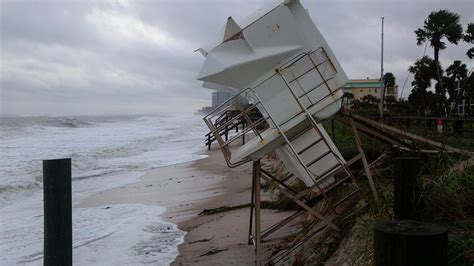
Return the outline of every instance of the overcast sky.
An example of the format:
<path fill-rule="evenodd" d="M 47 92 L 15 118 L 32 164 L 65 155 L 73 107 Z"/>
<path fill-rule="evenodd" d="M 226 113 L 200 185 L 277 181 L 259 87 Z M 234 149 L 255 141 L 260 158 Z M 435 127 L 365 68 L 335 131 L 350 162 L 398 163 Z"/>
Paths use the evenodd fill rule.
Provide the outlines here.
<path fill-rule="evenodd" d="M 101 1 L 50 1 L 0 0 L 0 37 L 1 41 L 0 98 L 0 114 L 53 114 L 57 115 L 78 114 L 152 113 L 185 111 L 190 112 L 210 103 L 210 91 L 201 87 L 201 83 L 195 79 L 204 59 L 195 49 L 211 41 L 223 26 L 228 16 L 233 16 L 237 21 L 271 0 L 213 0 Z M 468 22 L 473 22 L 474 6 L 473 0 L 316 0 L 301 0 L 335 53 L 349 78 L 377 78 L 380 74 L 380 42 L 381 16 L 385 17 L 385 71 L 394 73 L 401 90 L 410 64 L 423 55 L 424 46 L 417 46 L 414 30 L 422 26 L 425 18 L 433 10 L 448 9 L 459 14 L 464 28 Z M 441 61 L 445 67 L 454 60 L 460 59 L 472 69 L 473 63 L 464 55 L 470 45 L 463 43 L 457 46 L 449 45 L 446 50 L 441 51 Z M 403 96 L 407 96 L 411 91 L 409 77 Z M 433 51 L 429 46 L 426 53 L 432 57 Z"/>

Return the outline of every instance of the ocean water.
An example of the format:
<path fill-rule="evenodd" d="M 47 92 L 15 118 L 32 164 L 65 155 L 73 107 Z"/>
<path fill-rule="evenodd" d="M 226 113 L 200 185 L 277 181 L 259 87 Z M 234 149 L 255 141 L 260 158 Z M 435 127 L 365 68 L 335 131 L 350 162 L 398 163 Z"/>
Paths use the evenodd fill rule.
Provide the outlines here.
<path fill-rule="evenodd" d="M 43 244 L 42 159 L 72 158 L 72 171 L 73 205 L 92 193 L 134 182 L 147 171 L 153 168 L 191 161 L 204 157 L 198 153 L 203 149 L 203 137 L 207 129 L 198 115 L 183 115 L 121 116 L 53 117 L 42 116 L 36 117 L 0 117 L 0 265 L 42 265 Z M 177 247 L 183 240 L 184 233 L 173 224 L 163 221 L 159 216 L 165 211 L 165 207 L 135 204 L 118 204 L 92 208 L 73 208 L 73 257 L 75 265 L 121 265 L 140 264 L 167 265 L 178 255 Z"/>

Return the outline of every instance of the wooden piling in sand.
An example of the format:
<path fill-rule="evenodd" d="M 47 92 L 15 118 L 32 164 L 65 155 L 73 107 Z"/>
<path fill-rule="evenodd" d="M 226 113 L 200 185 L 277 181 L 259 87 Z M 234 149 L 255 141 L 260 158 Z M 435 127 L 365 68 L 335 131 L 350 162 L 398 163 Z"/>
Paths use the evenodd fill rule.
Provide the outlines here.
<path fill-rule="evenodd" d="M 376 266 L 395 266 L 418 265 L 443 266 L 448 265 L 448 238 L 447 229 L 439 225 L 413 221 L 411 220 L 401 220 L 399 221 L 391 221 L 376 223 L 374 226 L 374 258 Z"/>
<path fill-rule="evenodd" d="M 261 182 L 261 178 L 260 174 L 261 166 L 260 160 L 253 163 L 253 171 L 255 186 L 254 185 L 255 193 L 255 230 L 255 244 L 256 262 L 256 266 L 261 265 L 261 205 L 260 207 L 261 201 L 260 194 Z"/>
<path fill-rule="evenodd" d="M 57 265 L 63 266 L 72 265 L 72 210 L 71 187 L 71 158 L 65 159 L 43 160 L 43 180 L 44 202 L 44 266 Z"/>

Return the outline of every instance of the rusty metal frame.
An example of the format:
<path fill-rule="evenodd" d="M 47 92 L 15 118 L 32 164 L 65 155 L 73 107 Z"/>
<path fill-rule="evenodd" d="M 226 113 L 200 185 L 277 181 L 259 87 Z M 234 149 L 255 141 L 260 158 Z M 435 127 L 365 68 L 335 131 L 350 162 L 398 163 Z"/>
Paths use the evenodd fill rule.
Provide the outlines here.
<path fill-rule="evenodd" d="M 239 97 L 243 95 L 247 95 L 254 92 L 249 88 L 244 90 L 235 96 L 227 100 L 204 117 L 203 119 L 210 130 L 210 132 L 218 143 L 222 151 L 227 164 L 231 168 L 244 164 L 251 161 L 250 159 L 244 159 L 238 162 L 233 163 L 230 161 L 231 157 L 231 153 L 229 145 L 240 137 L 245 138 L 245 134 L 252 130 L 254 135 L 262 139 L 260 131 L 257 127 L 268 120 L 268 116 L 262 113 L 262 118 L 255 122 L 249 117 L 249 112 L 259 106 L 257 105 L 262 105 L 261 101 L 259 100 L 246 108 L 239 102 Z M 242 130 L 242 131 L 229 139 L 223 140 L 220 132 L 225 129 L 229 125 L 240 119 L 244 119 L 248 128 Z M 221 125 L 216 127 L 213 122 L 215 118 L 230 110 L 234 110 L 231 108 L 237 108 L 238 114 Z"/>

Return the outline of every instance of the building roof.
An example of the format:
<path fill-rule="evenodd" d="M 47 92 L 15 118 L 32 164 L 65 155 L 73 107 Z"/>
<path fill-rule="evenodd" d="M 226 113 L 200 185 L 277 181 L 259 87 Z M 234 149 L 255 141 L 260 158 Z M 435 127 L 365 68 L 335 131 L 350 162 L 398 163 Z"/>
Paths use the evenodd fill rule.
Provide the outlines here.
<path fill-rule="evenodd" d="M 380 79 L 351 79 L 342 87 L 345 88 L 379 88 L 384 85 L 383 84 L 383 83 L 378 80 Z"/>

